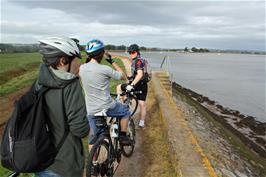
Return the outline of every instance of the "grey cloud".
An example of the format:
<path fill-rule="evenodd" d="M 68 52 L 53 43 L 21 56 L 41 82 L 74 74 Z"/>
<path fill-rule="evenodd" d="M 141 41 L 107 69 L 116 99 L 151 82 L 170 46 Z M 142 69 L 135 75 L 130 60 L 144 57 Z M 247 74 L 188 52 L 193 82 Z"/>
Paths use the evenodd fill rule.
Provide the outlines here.
<path fill-rule="evenodd" d="M 98 21 L 107 24 L 135 24 L 156 26 L 177 24 L 182 25 L 187 24 L 187 20 L 194 16 L 210 16 L 220 18 L 226 17 L 234 22 L 245 20 L 246 22 L 264 22 L 260 19 L 264 18 L 264 2 L 234 2 L 222 1 L 216 2 L 204 1 L 200 2 L 194 1 L 184 2 L 186 1 L 176 2 L 171 1 L 137 2 L 114 1 L 112 2 L 105 1 L 95 2 L 82 1 L 72 2 L 67 1 L 63 2 L 57 1 L 53 2 L 47 1 L 49 2 L 15 1 L 21 5 L 30 8 L 40 8 L 57 9 L 63 11 L 68 14 L 68 13 L 73 14 L 79 17 L 79 21 L 90 22 Z"/>
<path fill-rule="evenodd" d="M 187 2 L 159 1 L 142 2 L 106 1 L 94 2 L 80 1 L 75 2 L 63 1 L 48 2 L 40 1 L 12 1 L 12 3 L 7 3 L 3 12 L 1 21 L 5 21 L 2 26 L 3 40 L 15 39 L 18 34 L 28 36 L 32 40 L 31 34 L 35 38 L 40 36 L 57 34 L 72 35 L 76 35 L 85 43 L 87 39 L 92 37 L 101 38 L 107 41 L 107 43 L 126 44 L 134 41 L 144 45 L 158 47 L 182 47 L 186 44 L 219 48 L 226 48 L 230 46 L 233 48 L 245 47 L 265 50 L 265 2 L 246 2 L 234 1 L 236 2 L 222 1 L 215 2 L 207 1 L 191 1 Z M 253 46 L 243 43 L 249 43 Z M 11 10 L 15 10 L 14 14 Z"/>

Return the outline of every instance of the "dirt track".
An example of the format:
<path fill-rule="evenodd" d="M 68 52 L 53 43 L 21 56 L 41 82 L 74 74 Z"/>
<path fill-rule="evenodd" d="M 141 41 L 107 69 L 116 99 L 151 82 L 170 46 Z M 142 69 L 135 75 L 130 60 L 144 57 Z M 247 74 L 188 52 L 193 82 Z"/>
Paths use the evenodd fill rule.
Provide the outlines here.
<path fill-rule="evenodd" d="M 123 157 L 115 176 L 128 177 L 152 177 L 159 176 L 161 177 L 176 176 L 173 168 L 170 161 L 169 153 L 165 131 L 162 125 L 162 121 L 159 115 L 159 110 L 157 102 L 156 102 L 153 90 L 150 85 L 147 100 L 147 112 L 146 125 L 145 129 L 138 129 L 136 133 L 136 145 L 135 150 L 133 154 L 130 158 Z M 127 58 L 123 58 L 124 65 L 129 69 L 130 67 L 130 63 Z M 134 118 L 137 122 L 137 118 L 139 118 L 139 112 Z"/>

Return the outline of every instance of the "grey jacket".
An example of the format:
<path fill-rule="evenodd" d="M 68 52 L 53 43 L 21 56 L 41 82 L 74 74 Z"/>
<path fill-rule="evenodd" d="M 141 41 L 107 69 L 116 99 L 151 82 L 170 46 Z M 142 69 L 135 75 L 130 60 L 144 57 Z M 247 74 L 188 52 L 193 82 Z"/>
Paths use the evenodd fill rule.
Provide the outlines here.
<path fill-rule="evenodd" d="M 51 124 L 50 128 L 53 135 L 53 140 L 56 146 L 63 136 L 65 130 L 65 126 L 64 121 L 67 121 L 69 132 L 67 137 L 57 155 L 54 163 L 47 169 L 53 171 L 65 177 L 81 177 L 83 173 L 84 165 L 84 156 L 82 143 L 80 139 L 88 135 L 89 129 L 89 125 L 88 121 L 86 117 L 86 111 L 85 102 L 80 83 L 78 78 L 71 74 L 72 73 L 63 72 L 49 68 L 46 65 L 42 64 L 40 70 L 37 84 L 52 88 L 45 93 L 45 97 L 47 105 L 47 109 Z"/>

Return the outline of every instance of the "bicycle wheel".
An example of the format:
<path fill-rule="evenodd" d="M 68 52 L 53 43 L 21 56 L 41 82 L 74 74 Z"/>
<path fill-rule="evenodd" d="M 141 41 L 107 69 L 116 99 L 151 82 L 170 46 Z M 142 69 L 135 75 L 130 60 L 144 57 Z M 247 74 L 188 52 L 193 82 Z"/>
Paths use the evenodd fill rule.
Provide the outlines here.
<path fill-rule="evenodd" d="M 127 98 L 125 99 L 124 103 L 126 103 L 128 99 L 130 99 L 129 102 L 129 106 L 131 114 L 132 117 L 135 113 L 138 107 L 138 101 L 136 97 L 134 96 L 135 97 Z"/>
<path fill-rule="evenodd" d="M 121 145 L 122 154 L 126 157 L 130 157 L 133 153 L 135 145 L 135 125 L 133 119 L 130 119 L 128 123 L 128 131 L 127 133 L 130 138 L 132 141 L 133 142 L 129 145 Z"/>
<path fill-rule="evenodd" d="M 109 158 L 108 160 L 109 154 L 109 143 L 103 138 L 101 138 L 96 141 L 91 150 L 88 157 L 86 172 L 86 177 L 101 176 L 107 176 L 108 168 L 108 164 Z"/>

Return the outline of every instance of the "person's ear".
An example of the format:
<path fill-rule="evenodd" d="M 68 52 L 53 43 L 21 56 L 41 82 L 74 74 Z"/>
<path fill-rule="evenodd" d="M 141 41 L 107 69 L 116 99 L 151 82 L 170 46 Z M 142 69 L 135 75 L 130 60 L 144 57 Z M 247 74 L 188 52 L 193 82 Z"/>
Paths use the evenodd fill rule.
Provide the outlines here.
<path fill-rule="evenodd" d="M 60 66 L 65 66 L 66 61 L 64 57 L 61 57 L 59 63 Z"/>

